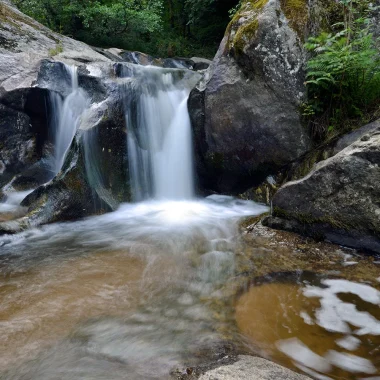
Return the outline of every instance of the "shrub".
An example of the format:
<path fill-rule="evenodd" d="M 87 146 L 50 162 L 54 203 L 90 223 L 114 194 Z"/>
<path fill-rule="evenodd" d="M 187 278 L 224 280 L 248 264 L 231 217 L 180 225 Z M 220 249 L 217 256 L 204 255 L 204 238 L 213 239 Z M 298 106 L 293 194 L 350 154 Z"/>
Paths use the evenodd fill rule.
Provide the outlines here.
<path fill-rule="evenodd" d="M 303 113 L 312 129 L 315 136 L 321 138 L 325 138 L 345 131 L 362 122 L 366 122 L 379 115 L 380 93 L 380 56 L 376 41 L 370 31 L 371 27 L 369 19 L 360 17 L 353 21 L 352 16 L 352 7 L 347 15 L 346 9 L 344 23 L 338 24 L 344 29 L 336 33 L 322 33 L 318 36 L 309 38 L 305 46 L 308 51 L 312 52 L 312 57 L 307 64 L 306 82 L 308 94 L 308 102 L 303 105 Z"/>

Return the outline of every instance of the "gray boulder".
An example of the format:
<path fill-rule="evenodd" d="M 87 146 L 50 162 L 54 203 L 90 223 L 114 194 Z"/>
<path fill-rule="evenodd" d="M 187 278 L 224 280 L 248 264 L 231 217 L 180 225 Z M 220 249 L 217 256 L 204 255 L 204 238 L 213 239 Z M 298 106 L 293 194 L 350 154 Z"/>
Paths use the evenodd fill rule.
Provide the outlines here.
<path fill-rule="evenodd" d="M 0 103 L 0 188 L 10 181 L 16 173 L 20 172 L 28 166 L 36 162 L 36 149 L 34 136 L 30 127 L 30 119 L 26 114 L 19 112 Z"/>
<path fill-rule="evenodd" d="M 69 64 L 96 61 L 110 62 L 111 61 L 86 45 L 55 33 L 19 11 L 12 6 L 11 2 L 0 0 L 0 129 L 0 188 L 17 176 L 22 175 L 26 170 L 25 176 L 30 178 L 32 172 L 36 174 L 33 186 L 46 182 L 49 176 L 44 165 L 37 163 L 48 155 L 52 143 L 48 128 L 48 117 L 49 111 L 47 107 L 50 90 L 58 92 L 63 96 L 67 95 L 69 88 L 68 78 L 64 78 L 64 71 L 61 64 L 60 75 L 52 76 L 47 79 L 49 65 L 56 68 L 53 57 Z M 29 180 L 20 180 L 26 187 Z M 46 58 L 51 58 L 48 64 Z"/>
<path fill-rule="evenodd" d="M 333 156 L 338 153 L 361 138 L 364 140 L 372 134 L 372 133 L 380 128 L 380 119 L 373 122 L 365 125 L 351 132 L 344 135 L 340 138 L 338 140 L 334 146 L 332 153 Z"/>
<path fill-rule="evenodd" d="M 299 180 L 288 183 L 278 190 L 273 199 L 273 217 L 269 217 L 264 223 L 272 227 L 294 231 L 355 248 L 380 252 L 380 210 L 379 206 L 380 192 L 380 127 L 378 123 L 376 128 L 364 135 L 358 140 L 334 156 L 317 164 L 313 170 L 305 177 Z"/>
<path fill-rule="evenodd" d="M 51 57 L 69 64 L 78 64 L 97 61 L 110 62 L 108 58 L 98 53 L 86 44 L 61 35 L 52 31 L 46 27 L 24 14 L 12 6 L 7 2 L 0 0 L 0 88 L 2 92 L 6 91 L 9 92 L 18 88 L 28 88 L 33 86 L 38 75 L 41 60 L 47 58 Z"/>
<path fill-rule="evenodd" d="M 126 158 L 126 139 L 124 117 L 124 111 L 116 83 L 106 79 L 115 75 L 114 61 L 99 53 L 87 45 L 55 33 L 20 12 L 8 3 L 0 1 L 0 188 L 9 183 L 16 190 L 38 188 L 24 200 L 23 206 L 28 207 L 28 214 L 22 219 L 0 223 L 0 233 L 14 233 L 29 227 L 61 220 L 74 219 L 97 212 L 107 211 L 117 208 L 120 201 L 126 201 L 130 199 Z M 52 173 L 48 158 L 51 156 L 53 139 L 49 124 L 50 116 L 49 95 L 55 93 L 64 98 L 71 92 L 71 78 L 63 63 L 77 65 L 79 85 L 91 103 L 90 109 L 82 119 L 79 130 L 67 156 L 61 172 L 51 181 L 56 173 Z"/>
<path fill-rule="evenodd" d="M 295 15 L 286 8 L 280 0 L 243 2 L 241 9 L 231 22 L 225 36 L 204 80 L 192 91 L 189 101 L 189 108 L 195 135 L 197 169 L 201 188 L 215 191 L 235 192 L 244 190 L 293 161 L 310 149 L 310 139 L 307 132 L 301 124 L 298 107 L 305 94 L 304 81 L 304 66 L 306 55 L 303 49 L 303 43 L 309 11 L 305 2 Z"/>
<path fill-rule="evenodd" d="M 212 63 L 212 61 L 204 58 L 196 57 L 192 57 L 191 60 L 193 63 L 193 69 L 197 71 L 205 70 L 209 68 Z"/>
<path fill-rule="evenodd" d="M 311 378 L 298 374 L 290 370 L 262 358 L 249 356 L 245 355 L 241 355 L 236 363 L 229 365 L 221 366 L 215 369 L 211 370 L 200 376 L 199 380 L 243 380 L 247 379 L 264 380 L 306 380 Z"/>

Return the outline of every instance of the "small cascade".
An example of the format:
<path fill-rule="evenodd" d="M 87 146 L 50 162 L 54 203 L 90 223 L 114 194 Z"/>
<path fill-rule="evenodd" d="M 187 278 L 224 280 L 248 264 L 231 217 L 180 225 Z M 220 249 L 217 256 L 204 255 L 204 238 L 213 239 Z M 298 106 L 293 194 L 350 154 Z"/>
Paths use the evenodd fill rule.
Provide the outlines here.
<path fill-rule="evenodd" d="M 12 219 L 16 218 L 25 214 L 25 209 L 20 206 L 25 197 L 30 194 L 33 190 L 21 191 L 14 191 L 10 184 L 9 189 L 5 189 L 5 194 L 6 198 L 5 198 L 4 202 L 0 202 L 0 222 L 8 219 Z"/>
<path fill-rule="evenodd" d="M 51 118 L 50 123 L 52 127 L 55 148 L 52 166 L 54 174 L 58 173 L 61 169 L 67 152 L 70 146 L 79 125 L 81 115 L 89 107 L 89 102 L 84 91 L 79 88 L 78 81 L 77 66 L 70 66 L 64 65 L 71 82 L 71 93 L 63 100 L 61 96 L 57 93 L 51 92 L 50 96 Z"/>
<path fill-rule="evenodd" d="M 194 84 L 194 74 L 183 70 L 172 70 L 147 67 L 130 68 L 126 65 L 124 75 L 131 78 L 125 85 L 126 113 L 126 119 L 128 135 L 128 151 L 132 191 L 135 202 L 149 198 L 179 200 L 192 198 L 194 194 L 191 127 L 187 107 L 187 100 L 191 89 Z"/>

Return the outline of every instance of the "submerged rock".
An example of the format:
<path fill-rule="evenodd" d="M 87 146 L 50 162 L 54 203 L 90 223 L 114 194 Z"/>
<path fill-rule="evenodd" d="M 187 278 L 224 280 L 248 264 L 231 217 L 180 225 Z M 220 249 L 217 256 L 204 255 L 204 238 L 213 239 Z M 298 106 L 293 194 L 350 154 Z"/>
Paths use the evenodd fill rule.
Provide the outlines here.
<path fill-rule="evenodd" d="M 270 217 L 264 222 L 271 227 L 295 231 L 351 247 L 373 251 L 380 253 L 380 211 L 378 201 L 380 197 L 380 129 L 378 125 L 366 134 L 334 156 L 317 164 L 313 170 L 305 177 L 299 180 L 287 183 L 277 192 L 273 199 L 274 214 Z"/>
<path fill-rule="evenodd" d="M 231 22 L 205 79 L 192 91 L 189 101 L 189 108 L 195 135 L 197 168 L 201 188 L 210 190 L 226 192 L 236 192 L 244 190 L 293 161 L 309 150 L 311 143 L 307 132 L 301 124 L 298 108 L 305 94 L 304 79 L 304 67 L 306 56 L 303 46 L 309 10 L 306 2 L 297 2 L 297 8 L 289 10 L 280 0 L 272 1 L 244 1 L 240 10 Z"/>

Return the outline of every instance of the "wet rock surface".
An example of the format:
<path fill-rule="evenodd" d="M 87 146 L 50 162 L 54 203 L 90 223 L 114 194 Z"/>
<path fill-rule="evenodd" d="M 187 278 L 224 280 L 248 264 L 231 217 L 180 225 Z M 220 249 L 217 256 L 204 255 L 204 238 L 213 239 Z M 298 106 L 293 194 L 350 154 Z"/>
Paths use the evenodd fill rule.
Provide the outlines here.
<path fill-rule="evenodd" d="M 0 162 L 0 188 L 10 181 L 15 174 L 20 172 L 24 169 L 36 162 L 35 139 L 30 127 L 30 118 L 25 114 L 14 110 L 4 105 L 0 104 Z"/>
<path fill-rule="evenodd" d="M 261 358 L 249 356 L 242 356 L 244 355 L 238 357 L 238 361 L 236 363 L 218 368 L 207 372 L 198 378 L 201 380 L 212 380 L 216 379 L 221 380 L 238 380 L 250 378 L 257 380 L 270 380 L 274 379 L 293 380 L 305 380 L 311 378 L 298 374 L 267 360 Z"/>
<path fill-rule="evenodd" d="M 0 231 L 4 233 L 14 233 L 34 225 L 78 217 L 116 208 L 120 200 L 129 200 L 125 145 L 126 141 L 123 110 L 114 84 L 106 84 L 104 78 L 113 74 L 112 61 L 85 44 L 57 34 L 20 12 L 9 3 L 0 2 L 0 41 L 0 112 L 1 120 L 0 187 L 7 185 L 11 191 L 20 191 L 35 188 L 48 182 L 57 174 L 52 167 L 52 161 L 54 137 L 51 123 L 52 113 L 50 95 L 55 94 L 63 99 L 72 92 L 71 78 L 64 64 L 79 66 L 78 75 L 79 84 L 92 105 L 83 126 L 84 130 L 80 131 L 69 155 L 66 167 L 53 182 L 43 186 L 25 201 L 25 206 L 29 207 L 29 215 L 21 219 L 1 224 Z M 84 162 L 84 147 L 87 140 L 94 140 L 94 149 L 99 151 L 105 160 L 95 162 L 91 170 L 100 171 L 102 178 L 102 185 L 90 190 L 91 179 Z"/>
<path fill-rule="evenodd" d="M 186 58 L 181 57 L 165 58 L 159 58 L 151 56 L 147 54 L 135 51 L 124 51 L 120 49 L 95 49 L 102 54 L 108 57 L 117 62 L 125 62 L 142 65 L 143 66 L 153 66 L 165 68 L 178 68 L 182 69 L 184 68 L 196 71 L 206 70 L 210 65 L 211 61 L 207 59 L 198 57 Z"/>
<path fill-rule="evenodd" d="M 378 185 L 380 177 L 379 166 L 379 159 L 380 133 L 377 125 L 374 129 L 336 155 L 317 164 L 315 168 L 305 177 L 297 181 L 287 183 L 277 192 L 273 199 L 274 215 L 266 220 L 266 224 L 272 227 L 295 231 L 341 244 L 356 248 L 365 249 L 380 253 L 378 200 L 380 195 Z"/>

